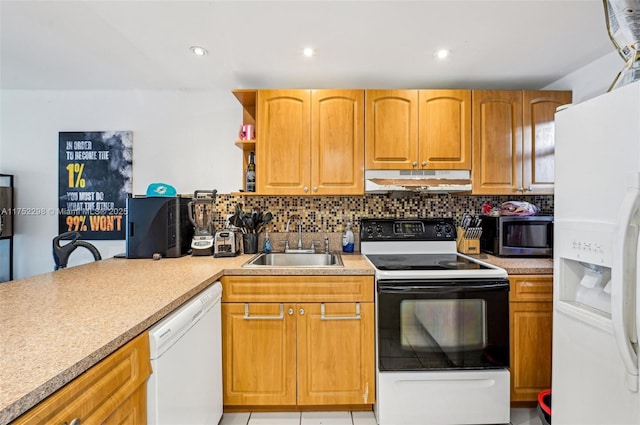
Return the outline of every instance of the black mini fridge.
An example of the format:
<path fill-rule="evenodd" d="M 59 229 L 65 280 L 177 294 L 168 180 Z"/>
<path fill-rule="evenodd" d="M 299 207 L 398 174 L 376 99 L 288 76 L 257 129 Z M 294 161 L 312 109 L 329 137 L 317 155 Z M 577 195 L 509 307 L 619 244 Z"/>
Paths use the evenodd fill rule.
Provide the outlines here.
<path fill-rule="evenodd" d="M 188 204 L 191 198 L 177 196 L 179 197 L 127 197 L 126 244 L 126 258 L 153 258 L 155 253 L 162 257 L 173 258 L 179 257 L 189 253 L 194 230 L 193 226 L 188 217 Z"/>

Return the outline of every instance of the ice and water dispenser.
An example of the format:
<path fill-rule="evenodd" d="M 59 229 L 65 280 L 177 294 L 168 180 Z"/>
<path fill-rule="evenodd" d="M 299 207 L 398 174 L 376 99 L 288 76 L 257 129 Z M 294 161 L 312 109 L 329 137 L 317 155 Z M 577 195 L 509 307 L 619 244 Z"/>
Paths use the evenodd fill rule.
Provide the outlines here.
<path fill-rule="evenodd" d="M 615 236 L 615 226 L 608 223 L 581 222 L 567 223 L 557 222 L 555 246 L 556 256 L 554 261 L 556 280 L 554 284 L 556 292 L 555 302 L 569 306 L 571 310 L 581 310 L 606 319 L 611 319 L 611 287 L 613 234 Z"/>
<path fill-rule="evenodd" d="M 560 300 L 579 307 L 586 308 L 592 312 L 610 318 L 611 312 L 611 268 L 595 264 L 570 259 L 562 258 L 559 265 L 561 269 L 562 282 L 559 295 Z"/>

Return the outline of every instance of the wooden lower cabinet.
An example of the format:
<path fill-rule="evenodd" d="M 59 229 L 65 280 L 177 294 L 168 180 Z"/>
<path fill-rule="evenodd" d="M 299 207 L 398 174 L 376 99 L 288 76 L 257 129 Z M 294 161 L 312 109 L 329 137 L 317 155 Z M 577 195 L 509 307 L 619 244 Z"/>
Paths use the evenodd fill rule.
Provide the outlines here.
<path fill-rule="evenodd" d="M 148 334 L 145 332 L 131 341 L 75 379 L 13 422 L 14 425 L 57 424 L 145 424 L 147 420 L 146 407 L 146 381 L 151 372 Z"/>
<path fill-rule="evenodd" d="M 296 318 L 293 314 L 294 304 L 275 303 L 259 304 L 222 303 L 223 337 L 223 365 L 224 405 L 296 405 L 296 369 L 291 366 L 296 364 Z"/>
<path fill-rule="evenodd" d="M 375 351 L 374 340 L 374 310 L 373 303 L 333 303 L 321 304 L 298 304 L 297 338 L 298 370 L 298 405 L 369 404 L 373 402 L 375 393 L 374 356 Z"/>
<path fill-rule="evenodd" d="M 552 309 L 553 275 L 510 275 L 510 297 L 511 379 L 511 402 L 515 404 L 529 404 L 536 403 L 538 394 L 542 391 L 551 388 L 552 336 Z"/>
<path fill-rule="evenodd" d="M 307 406 L 372 405 L 375 397 L 375 367 L 373 279 L 370 275 L 360 280 L 370 288 L 363 300 L 335 301 L 336 295 L 331 293 L 340 283 L 340 278 L 331 278 L 325 289 L 328 302 L 305 302 L 305 295 L 288 295 L 286 285 L 306 285 L 303 276 L 282 279 L 282 302 L 263 302 L 260 295 L 247 296 L 247 302 L 223 302 L 222 309 L 223 331 L 223 381 L 225 406 Z M 310 298 L 322 297 L 322 290 L 318 285 L 318 277 L 313 277 L 307 284 L 315 288 L 308 293 Z M 250 279 L 233 277 L 233 282 L 222 280 L 225 291 L 235 283 L 245 288 Z M 229 293 L 237 292 L 237 288 L 230 288 Z M 347 279 L 354 285 L 353 276 Z M 301 302 L 294 302 L 293 298 L 299 298 Z M 272 293 L 264 297 L 277 296 Z"/>

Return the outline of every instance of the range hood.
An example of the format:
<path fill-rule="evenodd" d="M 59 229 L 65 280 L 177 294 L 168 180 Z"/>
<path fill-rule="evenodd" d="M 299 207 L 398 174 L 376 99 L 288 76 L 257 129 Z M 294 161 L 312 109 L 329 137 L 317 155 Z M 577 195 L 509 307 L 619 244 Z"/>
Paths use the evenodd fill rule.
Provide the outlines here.
<path fill-rule="evenodd" d="M 416 192 L 439 193 L 447 193 L 470 192 L 471 188 L 470 170 L 365 170 L 365 192 L 370 193 L 383 193 L 403 191 Z"/>

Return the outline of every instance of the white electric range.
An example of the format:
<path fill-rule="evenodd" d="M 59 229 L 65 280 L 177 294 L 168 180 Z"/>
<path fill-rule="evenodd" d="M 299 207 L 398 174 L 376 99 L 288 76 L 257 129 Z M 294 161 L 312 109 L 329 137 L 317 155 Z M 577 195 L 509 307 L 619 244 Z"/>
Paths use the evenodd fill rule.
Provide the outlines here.
<path fill-rule="evenodd" d="M 380 425 L 413 425 L 434 424 L 445 425 L 510 423 L 509 370 L 509 284 L 506 270 L 456 252 L 456 226 L 451 218 L 430 219 L 361 219 L 361 251 L 376 270 L 376 376 L 377 380 L 376 417 Z"/>

